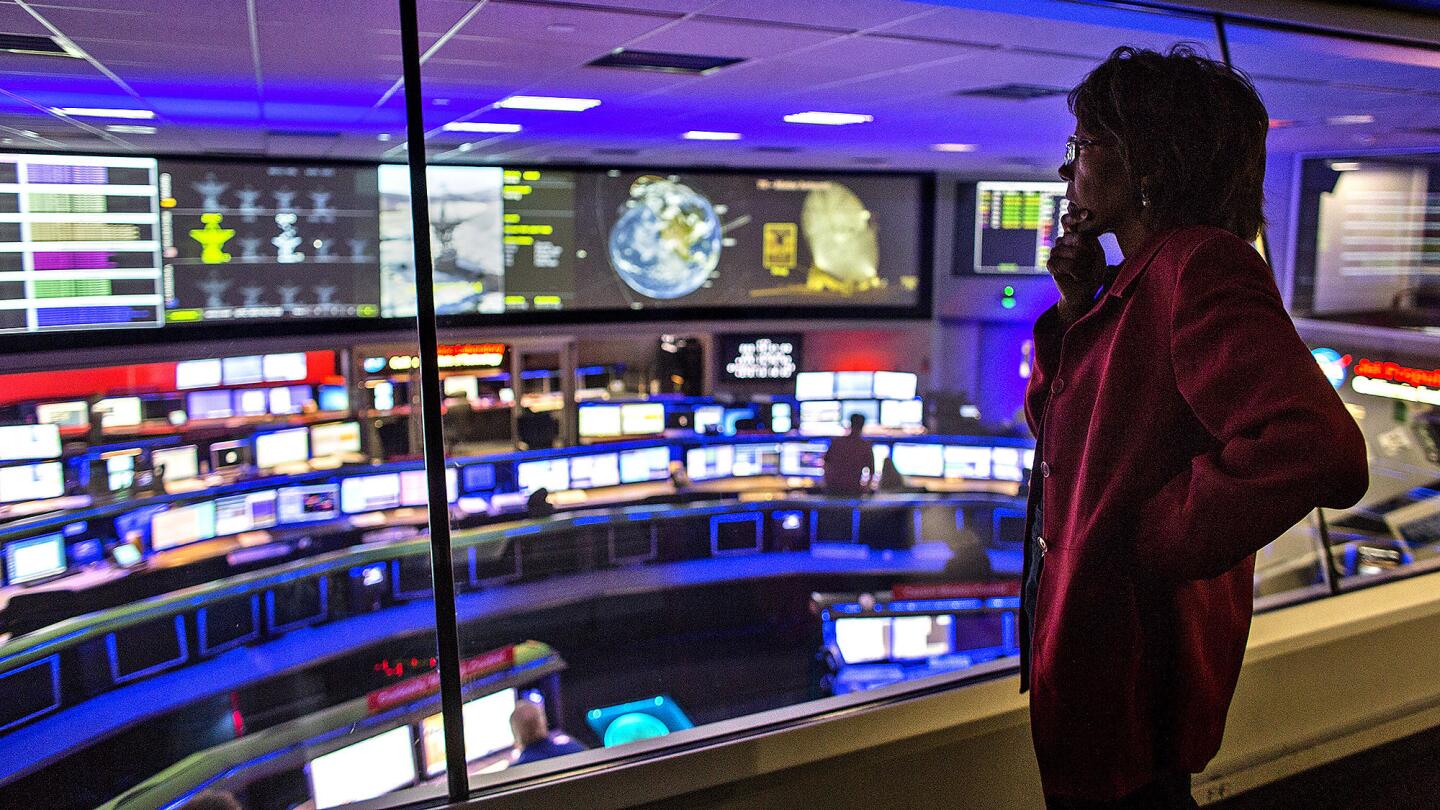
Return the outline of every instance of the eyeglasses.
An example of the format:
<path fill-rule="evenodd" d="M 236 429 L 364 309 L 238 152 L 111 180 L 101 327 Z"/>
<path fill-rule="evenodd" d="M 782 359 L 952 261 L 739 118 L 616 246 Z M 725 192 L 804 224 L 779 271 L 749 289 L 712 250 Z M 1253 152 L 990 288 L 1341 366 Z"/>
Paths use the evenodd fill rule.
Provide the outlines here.
<path fill-rule="evenodd" d="M 1064 165 L 1067 166 L 1072 165 L 1078 156 L 1080 149 L 1103 145 L 1108 142 L 1101 140 L 1072 136 L 1067 137 Z"/>

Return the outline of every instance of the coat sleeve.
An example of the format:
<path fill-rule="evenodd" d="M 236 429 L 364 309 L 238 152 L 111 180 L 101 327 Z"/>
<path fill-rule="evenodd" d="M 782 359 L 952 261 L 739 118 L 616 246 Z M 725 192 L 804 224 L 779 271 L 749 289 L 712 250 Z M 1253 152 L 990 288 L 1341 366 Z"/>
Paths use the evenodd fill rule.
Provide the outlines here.
<path fill-rule="evenodd" d="M 1038 436 L 1040 423 L 1049 394 L 1050 384 L 1056 373 L 1059 363 L 1061 344 L 1065 329 L 1056 304 L 1049 308 L 1037 319 L 1033 330 L 1031 376 L 1028 383 L 1025 398 L 1025 415 L 1032 436 Z"/>
<path fill-rule="evenodd" d="M 1360 500 L 1369 485 L 1364 437 L 1292 325 L 1268 267 L 1248 245 L 1226 233 L 1203 241 L 1180 267 L 1172 294 L 1171 363 L 1181 395 L 1216 443 L 1213 450 L 1194 457 L 1189 468 L 1168 482 L 1141 510 L 1136 538 L 1138 562 L 1146 574 L 1168 580 L 1206 579 L 1223 574 L 1290 528 L 1316 507 L 1344 508 Z"/>

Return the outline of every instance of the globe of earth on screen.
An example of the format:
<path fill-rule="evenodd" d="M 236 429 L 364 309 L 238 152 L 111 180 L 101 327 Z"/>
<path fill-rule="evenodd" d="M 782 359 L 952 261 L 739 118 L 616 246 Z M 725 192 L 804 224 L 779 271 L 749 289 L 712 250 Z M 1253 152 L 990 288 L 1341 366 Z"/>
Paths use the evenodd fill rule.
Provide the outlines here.
<path fill-rule="evenodd" d="M 611 229 L 608 244 L 611 265 L 627 286 L 644 295 L 658 299 L 676 299 L 692 293 L 704 284 L 718 265 L 721 251 L 722 231 L 717 213 L 709 200 L 685 184 L 658 176 L 642 176 L 632 184 L 624 212 Z"/>

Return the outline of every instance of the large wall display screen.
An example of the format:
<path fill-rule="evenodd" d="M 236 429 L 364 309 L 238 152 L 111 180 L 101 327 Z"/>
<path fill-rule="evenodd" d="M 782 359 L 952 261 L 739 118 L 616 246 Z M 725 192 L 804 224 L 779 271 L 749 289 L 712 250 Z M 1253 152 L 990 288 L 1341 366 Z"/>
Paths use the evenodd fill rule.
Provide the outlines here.
<path fill-rule="evenodd" d="M 612 171 L 579 174 L 576 178 L 576 287 L 567 306 L 602 309 L 776 305 L 783 306 L 915 306 L 919 301 L 921 190 L 918 177 L 850 175 L 676 174 Z"/>
<path fill-rule="evenodd" d="M 216 162 L 165 160 L 160 163 L 160 197 L 166 281 L 167 323 L 182 323 L 287 318 L 368 318 L 380 315 L 379 232 L 379 191 L 375 167 L 265 162 Z"/>
<path fill-rule="evenodd" d="M 1399 155 L 1376 157 L 1307 159 L 1302 164 L 1292 308 L 1299 314 L 1338 317 L 1387 312 L 1399 317 L 1396 326 L 1435 326 L 1434 309 L 1440 299 L 1440 155 Z"/>
<path fill-rule="evenodd" d="M 56 330 L 160 326 L 163 318 L 156 187 L 156 161 L 149 158 L 0 154 L 0 333 L 47 332 Z"/>

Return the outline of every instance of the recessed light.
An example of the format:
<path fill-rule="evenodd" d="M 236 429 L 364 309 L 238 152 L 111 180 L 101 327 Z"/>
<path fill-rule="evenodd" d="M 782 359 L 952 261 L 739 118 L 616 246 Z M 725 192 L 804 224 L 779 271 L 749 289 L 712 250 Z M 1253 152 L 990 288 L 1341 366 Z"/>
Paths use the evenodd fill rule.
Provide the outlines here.
<path fill-rule="evenodd" d="M 476 122 L 454 121 L 443 125 L 442 129 L 449 131 L 486 133 L 514 133 L 522 130 L 522 125 L 510 123 Z"/>
<path fill-rule="evenodd" d="M 1360 170 L 1361 166 L 1359 162 L 1351 161 L 1330 161 L 1328 164 L 1329 168 L 1336 172 Z"/>
<path fill-rule="evenodd" d="M 52 107 L 49 112 L 70 116 L 146 120 L 155 118 L 156 114 L 152 111 L 148 110 L 113 108 Z"/>
<path fill-rule="evenodd" d="M 786 115 L 783 120 L 790 123 L 826 125 L 844 125 L 864 123 L 873 121 L 873 116 L 864 114 L 812 111 Z"/>
<path fill-rule="evenodd" d="M 1350 115 L 1331 116 L 1326 119 L 1327 123 L 1333 125 L 1356 125 L 1373 123 L 1375 119 L 1373 115 L 1365 114 L 1354 114 Z"/>
<path fill-rule="evenodd" d="M 120 134 L 142 134 L 147 135 L 156 133 L 157 128 L 153 126 L 143 125 L 108 125 L 104 128 L 110 132 Z"/>
<path fill-rule="evenodd" d="M 377 136 L 377 140 L 381 142 L 388 142 L 393 139 L 391 133 L 381 133 Z"/>
<path fill-rule="evenodd" d="M 938 143 L 932 145 L 931 149 L 935 151 L 942 152 L 962 153 L 975 151 L 978 147 L 976 144 L 958 143 Z"/>
<path fill-rule="evenodd" d="M 451 99 L 447 98 L 436 98 L 431 101 L 436 106 L 447 106 L 451 103 Z"/>
<path fill-rule="evenodd" d="M 545 27 L 547 32 L 558 34 L 567 34 L 574 33 L 577 29 L 575 25 L 566 23 L 553 23 Z"/>
<path fill-rule="evenodd" d="M 596 99 L 519 95 L 506 97 L 494 105 L 499 108 L 578 112 L 588 110 L 601 104 L 600 100 Z"/>
<path fill-rule="evenodd" d="M 472 143 L 467 142 L 461 144 L 457 147 L 458 151 L 464 152 L 468 152 L 474 149 L 475 145 Z"/>
<path fill-rule="evenodd" d="M 681 138 L 692 140 L 719 141 L 733 141 L 742 139 L 742 134 L 735 132 L 709 131 L 692 130 L 682 134 Z"/>

